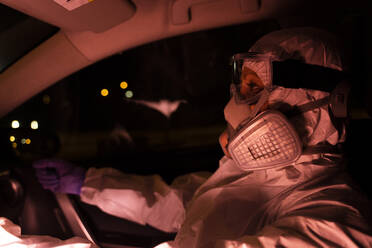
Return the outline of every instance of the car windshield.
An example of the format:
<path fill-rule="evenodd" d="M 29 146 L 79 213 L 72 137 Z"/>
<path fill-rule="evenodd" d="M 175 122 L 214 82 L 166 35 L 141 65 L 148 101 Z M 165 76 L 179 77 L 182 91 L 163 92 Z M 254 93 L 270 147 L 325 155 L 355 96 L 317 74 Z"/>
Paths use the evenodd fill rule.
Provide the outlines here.
<path fill-rule="evenodd" d="M 5 139 L 9 153 L 21 160 L 29 162 L 36 159 L 48 157 L 57 157 L 81 163 L 100 163 L 113 166 L 120 165 L 122 169 L 132 172 L 161 173 L 162 170 L 173 170 L 180 174 L 201 169 L 214 170 L 223 154 L 218 144 L 218 137 L 225 127 L 223 109 L 230 96 L 229 91 L 231 77 L 228 59 L 235 53 L 244 52 L 262 35 L 279 27 L 273 20 L 193 33 L 154 42 L 110 57 L 88 67 L 62 80 L 34 97 L 1 120 L 2 127 L 8 130 Z"/>

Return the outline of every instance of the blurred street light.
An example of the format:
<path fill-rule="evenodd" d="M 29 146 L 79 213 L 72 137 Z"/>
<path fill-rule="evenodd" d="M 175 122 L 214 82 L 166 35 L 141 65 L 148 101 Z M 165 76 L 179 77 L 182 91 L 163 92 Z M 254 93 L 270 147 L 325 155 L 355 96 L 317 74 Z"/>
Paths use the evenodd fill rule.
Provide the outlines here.
<path fill-rule="evenodd" d="M 11 127 L 14 129 L 16 129 L 20 127 L 20 124 L 18 120 L 13 120 L 11 124 Z"/>
<path fill-rule="evenodd" d="M 120 83 L 120 87 L 123 89 L 126 89 L 128 87 L 128 83 L 125 81 L 124 81 Z"/>
<path fill-rule="evenodd" d="M 128 98 L 132 98 L 133 96 L 133 92 L 129 90 L 125 92 L 125 96 Z"/>
<path fill-rule="evenodd" d="M 109 91 L 106 89 L 102 89 L 101 91 L 101 95 L 105 97 L 109 95 Z"/>
<path fill-rule="evenodd" d="M 35 129 L 34 130 L 38 129 L 39 125 L 38 127 L 38 122 L 35 120 L 31 122 L 31 129 Z"/>

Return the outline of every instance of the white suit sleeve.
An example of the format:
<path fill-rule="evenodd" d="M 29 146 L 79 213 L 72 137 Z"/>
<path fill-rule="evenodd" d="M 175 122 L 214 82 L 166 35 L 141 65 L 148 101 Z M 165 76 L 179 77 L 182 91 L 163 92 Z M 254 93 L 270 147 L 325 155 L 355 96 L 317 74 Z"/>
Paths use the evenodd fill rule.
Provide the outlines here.
<path fill-rule="evenodd" d="M 229 248 L 270 247 L 348 247 L 352 248 L 363 247 L 371 247 L 372 243 L 372 234 L 366 224 L 361 217 L 351 212 L 345 215 L 336 216 L 340 211 L 336 209 L 322 209 L 328 213 L 332 212 L 337 219 L 303 215 L 287 216 L 279 219 L 273 223 L 264 227 L 257 235 L 248 236 L 244 236 L 236 240 L 221 240 L 217 241 L 216 248 Z"/>
<path fill-rule="evenodd" d="M 0 247 L 12 247 L 27 248 L 25 247 L 50 248 L 64 247 L 69 248 L 98 248 L 96 245 L 92 244 L 88 241 L 79 237 L 76 237 L 65 240 L 61 240 L 50 236 L 24 235 L 21 235 L 21 228 L 17 225 L 16 225 L 6 218 L 0 217 Z"/>
<path fill-rule="evenodd" d="M 194 173 L 176 178 L 172 185 L 167 185 L 159 175 L 143 176 L 129 174 L 125 174 L 113 168 L 101 168 L 103 169 L 90 168 L 87 172 L 84 184 L 80 195 L 83 202 L 97 206 L 103 211 L 114 216 L 130 220 L 143 225 L 148 224 L 154 227 L 167 232 L 177 232 L 184 220 L 185 216 L 185 205 L 191 198 L 196 189 L 209 177 L 210 173 Z"/>
<path fill-rule="evenodd" d="M 372 243 L 370 237 L 366 239 L 366 234 L 357 229 L 334 222 L 320 219 L 315 219 L 302 216 L 292 216 L 279 220 L 271 225 L 265 227 L 261 232 L 256 235 L 250 236 L 244 236 L 237 240 L 221 240 L 217 242 L 216 248 L 233 248 L 268 247 L 352 247 L 371 247 Z"/>

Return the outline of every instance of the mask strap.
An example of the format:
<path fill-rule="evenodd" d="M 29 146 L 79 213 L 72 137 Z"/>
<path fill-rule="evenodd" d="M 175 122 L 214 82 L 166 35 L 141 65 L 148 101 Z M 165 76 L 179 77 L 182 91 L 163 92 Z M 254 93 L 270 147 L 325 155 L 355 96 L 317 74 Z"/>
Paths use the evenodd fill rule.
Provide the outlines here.
<path fill-rule="evenodd" d="M 340 118 L 347 118 L 347 111 L 348 97 L 350 90 L 350 86 L 348 82 L 344 81 L 339 83 L 329 96 L 307 103 L 302 105 L 296 106 L 296 110 L 288 112 L 288 117 L 292 117 L 306 112 L 315 109 L 319 108 L 323 106 L 329 105 L 332 112 L 335 117 Z"/>
<path fill-rule="evenodd" d="M 302 154 L 307 154 L 305 155 L 314 154 L 324 153 L 337 154 L 341 154 L 341 148 L 337 146 L 333 146 L 329 144 L 327 144 L 323 143 L 325 144 L 320 144 L 313 146 L 308 146 L 304 149 Z"/>
<path fill-rule="evenodd" d="M 289 118 L 296 116 L 309 111 L 312 110 L 319 108 L 323 106 L 329 105 L 330 101 L 330 96 L 328 96 L 302 105 L 296 106 L 297 107 L 293 110 L 291 110 L 285 114 Z"/>

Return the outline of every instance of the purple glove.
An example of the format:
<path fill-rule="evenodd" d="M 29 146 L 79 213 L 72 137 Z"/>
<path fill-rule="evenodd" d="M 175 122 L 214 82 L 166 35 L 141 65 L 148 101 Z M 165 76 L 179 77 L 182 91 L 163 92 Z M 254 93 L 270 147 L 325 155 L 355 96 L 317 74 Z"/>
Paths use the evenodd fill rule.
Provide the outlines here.
<path fill-rule="evenodd" d="M 51 190 L 52 192 L 56 192 L 72 194 L 80 195 L 81 188 L 83 184 L 85 177 L 86 170 L 83 168 L 74 165 L 66 161 L 55 159 L 45 159 L 43 160 L 39 160 L 33 163 L 33 166 L 36 170 L 36 175 L 43 188 Z"/>

